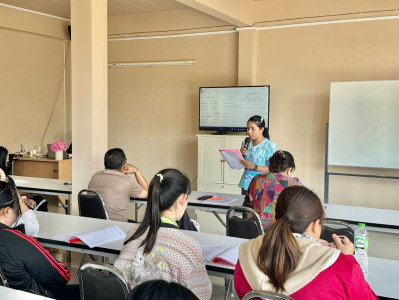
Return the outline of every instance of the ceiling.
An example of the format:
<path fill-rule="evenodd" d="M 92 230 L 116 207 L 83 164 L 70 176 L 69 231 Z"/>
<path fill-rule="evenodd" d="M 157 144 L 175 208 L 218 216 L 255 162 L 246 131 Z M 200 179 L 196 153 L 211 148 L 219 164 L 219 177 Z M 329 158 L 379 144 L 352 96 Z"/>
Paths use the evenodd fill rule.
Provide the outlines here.
<path fill-rule="evenodd" d="M 108 16 L 125 15 L 160 12 L 178 10 L 186 9 L 188 7 L 173 0 L 108 0 Z M 70 0 L 0 0 L 1 3 L 31 10 L 69 19 L 70 17 Z"/>

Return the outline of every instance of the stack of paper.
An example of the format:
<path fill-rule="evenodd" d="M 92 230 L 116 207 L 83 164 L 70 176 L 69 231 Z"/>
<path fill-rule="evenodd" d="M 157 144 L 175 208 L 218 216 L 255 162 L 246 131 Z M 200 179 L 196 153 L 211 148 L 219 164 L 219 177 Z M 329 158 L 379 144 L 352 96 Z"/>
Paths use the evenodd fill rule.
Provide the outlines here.
<path fill-rule="evenodd" d="M 52 236 L 53 239 L 68 242 L 75 242 L 79 240 L 85 243 L 91 248 L 106 244 L 118 240 L 125 239 L 126 235 L 120 228 L 116 226 L 111 226 L 113 227 L 109 227 L 102 229 L 98 230 L 94 230 L 75 232 L 63 234 Z"/>
<path fill-rule="evenodd" d="M 227 204 L 236 200 L 237 200 L 237 197 L 221 197 L 215 196 L 213 197 L 208 199 L 203 202 L 204 203 L 221 204 Z"/>
<path fill-rule="evenodd" d="M 215 263 L 224 263 L 230 265 L 235 266 L 238 260 L 238 252 L 240 244 L 237 244 L 237 245 L 230 247 L 210 246 L 206 245 L 202 245 L 207 261 Z"/>

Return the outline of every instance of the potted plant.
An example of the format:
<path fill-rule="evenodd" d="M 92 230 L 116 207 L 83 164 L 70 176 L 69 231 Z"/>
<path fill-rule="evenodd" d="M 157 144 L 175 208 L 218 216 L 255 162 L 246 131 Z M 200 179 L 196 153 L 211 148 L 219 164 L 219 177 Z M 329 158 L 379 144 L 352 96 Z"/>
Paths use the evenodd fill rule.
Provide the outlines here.
<path fill-rule="evenodd" d="M 56 141 L 51 144 L 50 149 L 51 151 L 55 152 L 55 160 L 63 160 L 63 151 L 66 151 L 67 149 L 67 147 L 65 143 L 64 142 L 60 142 Z"/>

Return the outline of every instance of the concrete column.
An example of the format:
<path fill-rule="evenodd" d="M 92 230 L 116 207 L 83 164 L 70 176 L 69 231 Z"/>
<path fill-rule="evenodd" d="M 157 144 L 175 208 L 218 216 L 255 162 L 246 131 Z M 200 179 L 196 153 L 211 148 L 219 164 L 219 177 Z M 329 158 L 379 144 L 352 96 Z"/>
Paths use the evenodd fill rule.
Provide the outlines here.
<path fill-rule="evenodd" d="M 239 30 L 238 34 L 239 34 L 238 64 L 238 85 L 247 86 L 256 85 L 256 74 L 257 52 L 257 33 L 255 29 L 247 29 L 243 30 Z"/>
<path fill-rule="evenodd" d="M 73 185 L 72 214 L 78 214 L 77 196 L 79 191 L 87 187 L 91 177 L 95 172 L 103 169 L 103 157 L 108 147 L 108 105 L 107 100 L 108 96 L 107 37 L 107 0 L 71 0 L 71 24 L 72 30 L 71 37 L 72 108 L 72 126 L 73 160 L 72 179 Z"/>

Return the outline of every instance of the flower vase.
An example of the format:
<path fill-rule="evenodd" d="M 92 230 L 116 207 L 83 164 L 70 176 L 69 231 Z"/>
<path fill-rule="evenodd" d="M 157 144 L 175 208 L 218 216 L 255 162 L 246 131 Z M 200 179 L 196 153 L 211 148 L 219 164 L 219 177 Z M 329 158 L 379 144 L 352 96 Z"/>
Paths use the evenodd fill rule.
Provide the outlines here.
<path fill-rule="evenodd" d="M 55 151 L 55 160 L 63 160 L 63 151 Z"/>

